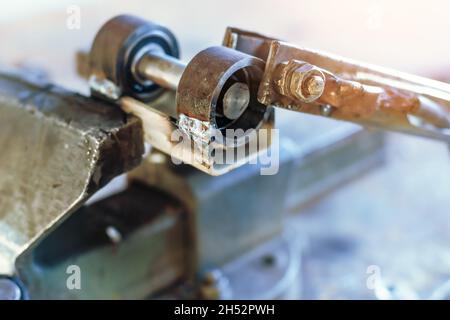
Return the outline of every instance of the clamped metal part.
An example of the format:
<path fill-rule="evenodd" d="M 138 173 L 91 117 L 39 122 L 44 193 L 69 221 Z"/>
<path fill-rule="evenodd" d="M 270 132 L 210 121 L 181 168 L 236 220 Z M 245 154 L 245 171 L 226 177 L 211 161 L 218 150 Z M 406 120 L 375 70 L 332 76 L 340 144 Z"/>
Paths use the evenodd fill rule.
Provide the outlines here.
<path fill-rule="evenodd" d="M 257 94 L 264 72 L 264 61 L 244 53 L 221 46 L 207 48 L 199 53 L 187 64 L 178 59 L 179 53 L 177 41 L 170 31 L 163 27 L 134 17 L 124 15 L 113 18 L 104 25 L 97 34 L 88 58 L 89 64 L 88 78 L 93 94 L 116 102 L 127 112 L 137 115 L 143 120 L 146 141 L 162 151 L 213 175 L 222 174 L 248 161 L 271 144 L 270 129 L 262 142 L 256 130 L 273 128 L 274 113 L 271 107 L 266 106 L 258 101 Z M 245 153 L 239 153 L 233 163 L 217 163 L 225 160 L 214 156 L 213 149 L 228 150 L 251 143 L 257 145 L 257 149 L 245 148 Z M 173 132 L 178 129 L 184 138 L 194 141 L 193 150 L 173 140 Z M 224 137 L 228 129 L 238 129 L 244 134 L 233 134 L 232 138 Z"/>
<path fill-rule="evenodd" d="M 119 16 L 106 23 L 95 40 L 90 56 L 91 66 L 91 86 L 94 92 L 100 93 L 114 99 L 122 98 L 119 103 L 125 111 L 138 115 L 145 123 L 147 141 L 164 152 L 173 155 L 209 173 L 219 174 L 210 156 L 204 156 L 196 160 L 187 160 L 192 154 L 189 150 L 175 151 L 175 146 L 169 138 L 171 130 L 179 129 L 203 150 L 213 142 L 212 131 L 217 130 L 223 133 L 228 129 L 255 130 L 273 127 L 273 113 L 272 106 L 356 123 L 450 142 L 450 85 L 354 61 L 333 55 L 296 46 L 252 32 L 231 28 L 227 29 L 222 47 L 212 47 L 200 52 L 188 65 L 178 60 L 178 48 L 175 38 L 167 29 L 139 19 L 127 16 Z M 225 148 L 238 145 L 247 138 L 244 134 L 244 139 L 225 140 Z M 220 172 L 225 172 L 249 159 L 250 154 L 245 154 L 243 158 Z M 172 92 L 163 99 L 159 99 L 158 94 Z"/>

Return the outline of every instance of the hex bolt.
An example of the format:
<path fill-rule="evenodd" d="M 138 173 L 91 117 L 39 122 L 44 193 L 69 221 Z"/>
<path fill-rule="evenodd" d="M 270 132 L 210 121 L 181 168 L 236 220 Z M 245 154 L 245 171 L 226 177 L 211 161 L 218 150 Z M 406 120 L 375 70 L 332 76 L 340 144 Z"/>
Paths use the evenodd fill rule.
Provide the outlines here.
<path fill-rule="evenodd" d="M 13 280 L 9 278 L 0 278 L 0 300 L 20 300 L 22 295 L 21 289 L 20 288 L 18 284 Z"/>
<path fill-rule="evenodd" d="M 276 70 L 275 82 L 279 93 L 298 101 L 306 103 L 310 103 L 318 99 L 322 94 L 324 90 L 326 81 L 324 73 L 318 68 L 308 63 L 296 60 L 290 60 L 290 61 L 279 64 Z"/>
<path fill-rule="evenodd" d="M 167 89 L 176 90 L 179 82 L 186 66 L 186 64 L 180 60 L 154 49 L 146 52 L 135 61 L 132 71 L 137 79 L 144 79 L 141 81 L 151 81 Z"/>

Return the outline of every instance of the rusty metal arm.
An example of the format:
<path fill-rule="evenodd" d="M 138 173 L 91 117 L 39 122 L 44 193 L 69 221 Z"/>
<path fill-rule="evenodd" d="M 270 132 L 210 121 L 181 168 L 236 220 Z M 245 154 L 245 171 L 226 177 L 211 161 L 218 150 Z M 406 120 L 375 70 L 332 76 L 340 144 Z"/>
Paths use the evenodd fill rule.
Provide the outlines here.
<path fill-rule="evenodd" d="M 319 51 L 299 47 L 254 33 L 229 27 L 224 38 L 224 45 L 257 57 L 266 61 L 265 73 L 259 89 L 258 100 L 265 105 L 273 105 L 291 110 L 353 122 L 366 126 L 373 126 L 388 130 L 398 131 L 450 142 L 450 85 L 445 83 L 355 61 Z"/>

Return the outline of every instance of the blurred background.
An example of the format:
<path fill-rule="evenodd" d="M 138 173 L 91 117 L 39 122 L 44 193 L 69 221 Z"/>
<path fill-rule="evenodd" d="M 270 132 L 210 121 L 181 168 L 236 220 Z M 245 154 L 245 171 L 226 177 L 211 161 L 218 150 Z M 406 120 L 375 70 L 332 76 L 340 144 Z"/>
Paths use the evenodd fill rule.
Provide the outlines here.
<path fill-rule="evenodd" d="M 226 27 L 231 26 L 252 30 L 304 46 L 323 50 L 351 58 L 445 81 L 450 78 L 450 45 L 446 31 L 450 29 L 450 2 L 442 0 L 417 1 L 359 0 L 333 1 L 318 0 L 184 1 L 179 0 L 119 1 L 14 0 L 3 4 L 0 13 L 1 64 L 46 71 L 54 83 L 87 94 L 87 85 L 75 73 L 75 52 L 80 49 L 88 49 L 97 30 L 110 17 L 123 13 L 135 14 L 169 27 L 178 37 L 182 51 L 182 58 L 188 60 L 198 51 L 211 45 L 220 44 Z M 419 138 L 390 133 L 386 137 L 384 163 L 346 183 L 338 186 L 309 205 L 292 211 L 287 218 L 287 224 L 303 237 L 302 256 L 303 298 L 427 298 L 450 277 L 450 155 L 448 146 L 442 143 Z M 367 282 L 373 270 L 372 266 L 378 267 L 387 286 L 379 289 L 368 288 Z M 67 28 L 68 9 L 73 4 L 80 8 L 80 29 Z M 298 119 L 299 123 L 313 121 L 323 128 L 335 125 L 333 120 L 311 118 L 300 114 L 290 114 L 289 117 Z M 279 125 L 281 133 L 290 129 Z"/>

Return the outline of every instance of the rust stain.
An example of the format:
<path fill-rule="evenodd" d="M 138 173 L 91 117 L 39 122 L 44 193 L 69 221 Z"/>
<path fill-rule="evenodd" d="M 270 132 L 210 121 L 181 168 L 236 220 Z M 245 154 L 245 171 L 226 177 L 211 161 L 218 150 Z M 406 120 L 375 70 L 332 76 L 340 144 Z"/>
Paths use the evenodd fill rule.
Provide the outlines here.
<path fill-rule="evenodd" d="M 342 79 L 324 70 L 326 77 L 326 82 L 324 91 L 322 95 L 316 102 L 320 104 L 328 104 L 338 109 L 342 115 L 360 118 L 370 117 L 377 111 L 392 111 L 406 114 L 416 112 L 420 107 L 420 101 L 417 95 L 399 90 L 362 84 L 358 82 Z"/>

